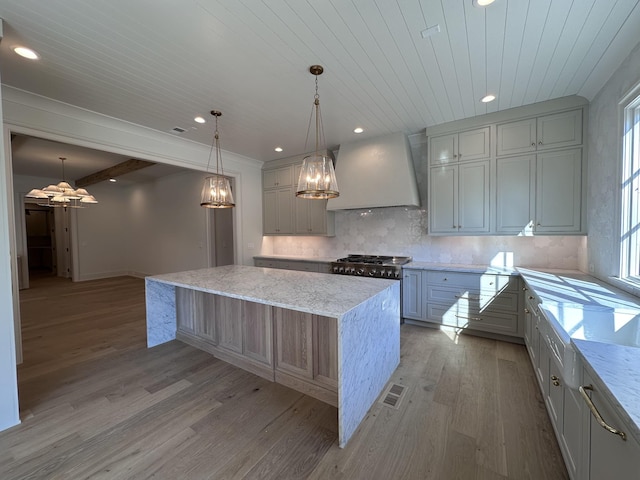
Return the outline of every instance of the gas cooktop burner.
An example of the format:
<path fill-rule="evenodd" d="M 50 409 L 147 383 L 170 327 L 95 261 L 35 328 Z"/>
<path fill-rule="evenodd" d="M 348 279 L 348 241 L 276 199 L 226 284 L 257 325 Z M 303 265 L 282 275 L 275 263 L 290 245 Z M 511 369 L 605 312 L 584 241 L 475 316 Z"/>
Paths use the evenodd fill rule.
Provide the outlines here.
<path fill-rule="evenodd" d="M 398 257 L 392 256 L 370 255 L 352 254 L 332 262 L 332 272 L 337 274 L 366 276 L 384 278 L 400 278 L 401 266 L 412 261 L 411 257 Z"/>

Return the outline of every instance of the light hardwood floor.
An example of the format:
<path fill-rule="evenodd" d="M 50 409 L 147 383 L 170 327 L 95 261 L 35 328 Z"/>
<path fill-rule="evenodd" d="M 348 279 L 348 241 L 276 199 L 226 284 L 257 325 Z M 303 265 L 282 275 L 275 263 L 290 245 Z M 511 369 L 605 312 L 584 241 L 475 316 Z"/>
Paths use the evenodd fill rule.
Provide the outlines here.
<path fill-rule="evenodd" d="M 304 479 L 564 479 L 568 478 L 524 347 L 465 335 L 457 337 L 435 330 L 406 325 L 402 327 L 402 360 L 391 381 L 407 387 L 397 409 L 376 402 L 347 447 L 339 450 L 336 440 L 336 409 L 311 398 L 238 369 L 177 341 L 149 349 L 145 348 L 144 283 L 141 279 L 121 278 L 72 284 L 58 279 L 37 280 L 21 296 L 25 363 L 19 367 L 19 387 L 23 423 L 0 434 L 0 478 L 5 479 Z"/>

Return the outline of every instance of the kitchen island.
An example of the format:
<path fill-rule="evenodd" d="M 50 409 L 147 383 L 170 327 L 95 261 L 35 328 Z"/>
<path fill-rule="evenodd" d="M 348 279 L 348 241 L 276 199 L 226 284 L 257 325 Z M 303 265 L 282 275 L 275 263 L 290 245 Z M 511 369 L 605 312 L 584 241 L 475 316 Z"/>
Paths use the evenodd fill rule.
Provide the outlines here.
<path fill-rule="evenodd" d="M 336 406 L 338 410 L 338 438 L 340 446 L 344 446 L 384 388 L 400 360 L 400 285 L 397 281 L 234 265 L 146 277 L 147 347 L 178 339 L 210 352 L 219 358 Z"/>

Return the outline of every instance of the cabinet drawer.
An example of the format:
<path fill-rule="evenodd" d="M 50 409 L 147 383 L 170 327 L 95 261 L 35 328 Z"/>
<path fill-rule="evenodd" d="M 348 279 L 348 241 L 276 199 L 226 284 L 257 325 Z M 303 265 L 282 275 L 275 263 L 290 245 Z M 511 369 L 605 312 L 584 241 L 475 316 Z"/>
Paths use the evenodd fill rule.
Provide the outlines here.
<path fill-rule="evenodd" d="M 452 287 L 468 289 L 478 291 L 484 291 L 495 292 L 507 290 L 512 291 L 517 291 L 517 277 L 513 276 L 485 273 L 481 274 L 477 273 L 467 273 L 444 271 L 427 271 L 427 283 L 435 285 L 448 285 Z"/>
<path fill-rule="evenodd" d="M 458 306 L 453 306 L 429 303 L 427 306 L 427 319 L 432 322 L 460 328 L 466 328 L 504 334 L 516 334 L 518 329 L 518 315 L 492 311 L 477 312 Z"/>
<path fill-rule="evenodd" d="M 497 292 L 455 288 L 428 284 L 426 290 L 427 300 L 435 303 L 457 304 L 478 311 L 482 311 L 486 309 L 494 309 L 517 313 L 518 311 L 518 294 L 514 292 Z"/>

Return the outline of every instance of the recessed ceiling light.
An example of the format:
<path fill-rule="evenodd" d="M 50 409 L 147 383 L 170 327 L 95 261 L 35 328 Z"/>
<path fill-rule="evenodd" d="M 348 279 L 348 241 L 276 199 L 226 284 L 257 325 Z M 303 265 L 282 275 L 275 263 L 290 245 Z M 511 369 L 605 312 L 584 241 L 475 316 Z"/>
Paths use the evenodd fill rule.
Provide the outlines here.
<path fill-rule="evenodd" d="M 110 178 L 109 181 L 113 183 L 117 182 L 118 181 L 114 178 Z"/>
<path fill-rule="evenodd" d="M 18 46 L 13 49 L 15 53 L 25 58 L 32 60 L 36 60 L 40 58 L 38 54 L 33 50 L 26 47 Z"/>
<path fill-rule="evenodd" d="M 494 101 L 496 98 L 496 96 L 491 94 L 490 94 L 488 95 L 487 95 L 481 99 L 481 102 L 486 103 Z"/>
<path fill-rule="evenodd" d="M 202 124 L 206 123 L 206 120 L 201 116 L 196 116 L 194 119 L 195 122 Z"/>
<path fill-rule="evenodd" d="M 277 152 L 282 152 L 283 150 L 283 148 L 278 146 L 277 148 L 276 146 L 274 150 Z"/>
<path fill-rule="evenodd" d="M 485 7 L 493 3 L 494 3 L 495 0 L 472 0 L 472 2 L 473 6 L 478 7 Z"/>
<path fill-rule="evenodd" d="M 353 130 L 355 134 L 363 133 L 364 129 L 362 127 L 358 127 Z"/>

